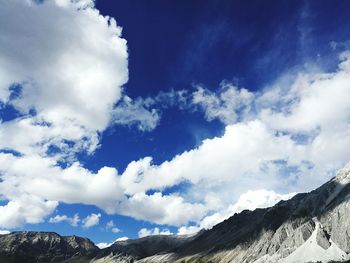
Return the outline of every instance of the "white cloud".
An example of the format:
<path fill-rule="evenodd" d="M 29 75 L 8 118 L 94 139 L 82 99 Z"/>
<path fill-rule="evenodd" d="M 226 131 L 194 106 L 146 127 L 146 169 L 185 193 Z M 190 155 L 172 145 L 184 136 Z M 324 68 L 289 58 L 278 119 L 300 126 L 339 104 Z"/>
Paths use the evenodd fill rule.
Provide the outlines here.
<path fill-rule="evenodd" d="M 200 220 L 205 214 L 207 209 L 203 204 L 187 202 L 183 197 L 176 195 L 164 195 L 159 192 L 157 192 L 151 195 L 147 195 L 144 193 L 139 193 L 135 194 L 120 204 L 118 208 L 119 213 L 130 216 L 140 220 L 145 220 L 159 224 L 166 224 L 179 226 L 193 220 Z"/>
<path fill-rule="evenodd" d="M 217 118 L 226 124 L 232 124 L 236 122 L 239 117 L 242 118 L 246 117 L 246 114 L 250 112 L 252 103 L 254 98 L 254 94 L 246 89 L 239 89 L 235 86 L 229 83 L 223 82 L 219 91 L 216 93 L 198 86 L 196 91 L 192 95 L 192 104 L 201 107 L 205 114 L 206 119 L 210 121 Z"/>
<path fill-rule="evenodd" d="M 110 229 L 115 226 L 115 224 L 113 220 L 111 220 L 106 223 L 106 228 L 107 230 Z"/>
<path fill-rule="evenodd" d="M 8 228 L 12 228 L 24 225 L 25 224 L 33 224 L 43 222 L 43 219 L 54 211 L 58 203 L 54 201 L 46 201 L 33 195 L 29 195 L 21 194 L 22 195 L 16 196 L 15 200 L 10 200 L 6 205 L 0 206 L 0 214 L 2 215 L 0 218 L 0 226 Z"/>
<path fill-rule="evenodd" d="M 70 217 L 66 215 L 56 215 L 55 217 L 51 217 L 49 220 L 49 223 L 55 223 L 66 222 L 70 224 L 72 226 L 76 227 L 80 221 L 79 215 L 77 214 L 76 214 L 72 217 Z"/>
<path fill-rule="evenodd" d="M 58 201 L 90 203 L 93 199 L 106 208 L 113 202 L 109 196 L 106 204 L 106 194 L 99 187 L 115 188 L 112 196 L 118 195 L 116 171 L 103 168 L 95 176 L 75 162 L 75 153 L 83 151 L 91 154 L 98 147 L 99 135 L 109 124 L 111 113 L 115 103 L 120 99 L 123 85 L 128 79 L 126 40 L 121 38 L 121 29 L 112 18 L 104 17 L 94 7 L 93 1 L 86 0 L 82 1 L 59 0 L 45 1 L 39 4 L 31 0 L 25 1 L 18 0 L 10 1 L 0 0 L 0 24 L 5 25 L 0 28 L 1 39 L 0 48 L 0 103 L 11 105 L 23 115 L 13 120 L 0 123 L 0 149 L 11 150 L 8 154 L 0 154 L 0 163 L 5 164 L 1 168 L 1 198 L 9 201 L 7 205 L 0 206 L 1 211 L 5 212 L 6 216 L 1 218 L 0 225 L 4 227 L 14 227 L 22 224 L 40 222 L 56 208 Z M 68 169 L 62 169 L 58 164 L 59 159 L 68 162 Z M 11 96 L 13 84 L 17 85 L 17 96 Z M 81 195 L 81 190 L 93 194 L 86 198 Z"/>
<path fill-rule="evenodd" d="M 172 235 L 173 233 L 168 229 L 163 229 L 161 230 L 157 227 L 153 228 L 155 229 L 150 229 L 144 228 L 140 229 L 138 233 L 139 238 L 146 237 L 146 236 L 159 235 Z"/>
<path fill-rule="evenodd" d="M 92 213 L 92 214 L 87 216 L 87 217 L 82 220 L 82 222 L 84 227 L 89 228 L 91 227 L 99 224 L 99 221 L 101 217 L 101 216 L 100 212 L 99 214 Z"/>
<path fill-rule="evenodd" d="M 77 162 L 65 169 L 55 166 L 55 162 L 51 159 L 38 156 L 26 156 L 16 157 L 10 154 L 6 154 L 0 153 L 0 171 L 4 173 L 3 180 L 0 184 L 0 192 L 10 199 L 16 199 L 23 194 L 27 193 L 43 200 L 50 200 L 61 201 L 67 203 L 74 203 L 93 204 L 102 208 L 109 213 L 115 212 L 115 202 L 123 198 L 123 191 L 120 185 L 117 171 L 113 168 L 103 167 L 95 174 L 82 167 Z"/>
<path fill-rule="evenodd" d="M 0 235 L 5 235 L 10 233 L 10 231 L 6 230 L 0 230 Z"/>
<path fill-rule="evenodd" d="M 0 24 L 7 25 L 0 28 L 0 32 L 3 38 L 0 46 L 1 62 L 1 79 L 0 88 L 2 96 L 0 98 L 3 102 L 9 102 L 10 85 L 14 83 L 20 83 L 23 87 L 21 95 L 10 103 L 23 112 L 27 112 L 31 109 L 35 109 L 40 117 L 46 121 L 62 128 L 81 126 L 92 131 L 102 131 L 109 122 L 109 115 L 114 103 L 121 97 L 121 86 L 128 80 L 126 41 L 120 37 L 121 33 L 121 28 L 117 26 L 114 19 L 110 19 L 99 14 L 98 10 L 88 5 L 81 9 L 80 1 L 45 1 L 41 4 L 36 4 L 32 1 L 23 1 L 19 0 L 9 1 L 2 0 Z M 17 13 L 24 14 L 20 17 L 13 15 Z"/>
<path fill-rule="evenodd" d="M 118 228 L 116 227 L 112 227 L 114 228 L 111 228 L 111 231 L 116 234 L 117 233 L 121 232 L 122 231 Z"/>
<path fill-rule="evenodd" d="M 122 231 L 118 228 L 116 226 L 113 220 L 111 220 L 107 222 L 106 225 L 106 230 L 109 231 L 109 230 L 114 233 L 118 233 Z"/>
<path fill-rule="evenodd" d="M 149 131 L 154 129 L 158 125 L 160 118 L 160 113 L 155 109 L 150 109 L 147 105 L 147 101 L 140 98 L 133 100 L 127 96 L 124 96 L 122 100 L 117 104 L 112 113 L 112 118 L 111 122 L 117 124 L 132 126 L 130 125 L 136 125 L 140 131 Z"/>

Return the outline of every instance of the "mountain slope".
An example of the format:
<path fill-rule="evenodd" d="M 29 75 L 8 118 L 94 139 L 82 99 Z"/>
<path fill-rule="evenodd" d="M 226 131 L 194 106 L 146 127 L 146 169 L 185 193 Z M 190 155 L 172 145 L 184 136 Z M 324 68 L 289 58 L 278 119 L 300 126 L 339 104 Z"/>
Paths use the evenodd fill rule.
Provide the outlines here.
<path fill-rule="evenodd" d="M 315 261 L 327 262 L 331 260 L 338 260 L 342 261 L 349 258 L 350 246 L 350 164 L 337 173 L 336 177 L 317 189 L 309 193 L 299 194 L 289 200 L 280 202 L 271 208 L 259 209 L 252 211 L 245 210 L 239 214 L 236 214 L 209 230 L 203 231 L 183 244 L 167 251 L 160 251 L 155 255 L 141 259 L 136 262 L 223 262 L 252 263 L 306 262 Z M 121 262 L 115 261 L 116 257 L 109 262 Z M 133 257 L 134 261 L 141 257 Z"/>
<path fill-rule="evenodd" d="M 342 260 L 348 258 L 350 250 L 350 164 L 346 167 L 338 172 L 337 176 L 319 188 L 307 194 L 299 194 L 287 201 L 281 201 L 273 207 L 264 209 L 258 209 L 254 211 L 245 211 L 230 218 L 197 236 L 193 241 L 176 251 L 177 262 L 270 262 L 308 262 L 309 258 L 294 258 L 293 253 L 308 240 L 316 236 L 315 250 L 305 250 L 314 261 Z M 324 253 L 318 253 L 321 248 Z M 330 258 L 323 254 L 332 255 Z"/>

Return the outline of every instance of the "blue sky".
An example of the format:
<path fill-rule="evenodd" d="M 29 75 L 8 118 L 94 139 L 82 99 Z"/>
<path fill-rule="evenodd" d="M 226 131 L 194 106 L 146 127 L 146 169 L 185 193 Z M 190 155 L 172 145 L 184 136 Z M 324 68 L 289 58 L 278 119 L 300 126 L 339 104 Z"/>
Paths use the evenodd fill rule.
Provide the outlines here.
<path fill-rule="evenodd" d="M 271 205 L 298 192 L 310 190 L 334 176 L 335 171 L 348 162 L 350 137 L 349 81 L 350 77 L 350 25 L 347 1 L 106 1 L 80 0 L 8 1 L 2 0 L 0 14 L 0 191 L 1 231 L 24 230 L 54 231 L 60 234 L 87 236 L 97 243 L 109 243 L 121 237 L 133 238 L 153 234 L 191 234 L 202 228 L 209 228 L 236 212 Z"/>

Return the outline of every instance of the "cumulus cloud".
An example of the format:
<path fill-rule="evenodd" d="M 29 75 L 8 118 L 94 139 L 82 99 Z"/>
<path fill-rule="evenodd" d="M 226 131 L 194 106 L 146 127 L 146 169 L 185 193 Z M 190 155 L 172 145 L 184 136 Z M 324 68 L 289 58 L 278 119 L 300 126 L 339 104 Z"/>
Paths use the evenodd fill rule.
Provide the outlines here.
<path fill-rule="evenodd" d="M 0 218 L 0 226 L 8 228 L 12 228 L 20 226 L 26 224 L 34 224 L 38 223 L 43 222 L 43 218 L 51 214 L 55 209 L 58 204 L 56 201 L 46 201 L 34 195 L 24 194 L 20 194 L 12 200 L 8 201 L 6 205 L 0 206 L 0 214 L 2 215 Z"/>
<path fill-rule="evenodd" d="M 26 223 L 39 223 L 57 207 L 58 201 L 81 202 L 74 197 L 81 196 L 79 188 L 94 187 L 92 180 L 97 179 L 97 187 L 101 186 L 101 180 L 105 182 L 113 177 L 111 172 L 94 175 L 76 163 L 70 166 L 75 161 L 75 153 L 83 151 L 91 155 L 98 146 L 100 133 L 110 124 L 110 116 L 115 103 L 120 99 L 122 91 L 121 87 L 128 79 L 126 39 L 121 38 L 121 29 L 112 18 L 102 16 L 94 7 L 93 1 L 52 0 L 43 2 L 14 0 L 15 1 L 1 1 L 0 20 L 1 26 L 0 61 L 0 104 L 5 107 L 13 107 L 18 113 L 16 118 L 0 122 L 0 150 L 6 150 L 7 154 L 1 153 L 0 163 L 5 164 L 1 169 L 1 197 L 9 202 L 0 208 L 7 216 L 1 218 L 0 226 L 13 227 Z M 69 165 L 66 171 L 58 163 L 63 160 Z M 61 186 L 50 183 L 55 177 Z M 71 172 L 77 173 L 77 177 L 67 175 Z M 24 184 L 32 179 L 34 179 L 31 185 Z M 61 200 L 65 195 L 68 200 Z"/>
<path fill-rule="evenodd" d="M 143 192 L 140 192 L 133 195 L 119 205 L 119 213 L 130 216 L 140 220 L 145 220 L 159 224 L 168 224 L 178 226 L 185 224 L 190 221 L 196 221 L 203 217 L 207 211 L 207 208 L 202 203 L 192 203 L 187 201 L 182 197 L 178 195 L 164 195 L 158 191 L 152 195 L 148 195 Z"/>
<path fill-rule="evenodd" d="M 49 223 L 55 223 L 66 222 L 70 224 L 70 225 L 75 227 L 79 225 L 77 224 L 81 221 L 79 216 L 80 215 L 76 214 L 72 217 L 70 217 L 66 215 L 56 215 L 55 217 L 51 217 L 49 220 Z"/>
<path fill-rule="evenodd" d="M 10 103 L 23 113 L 28 113 L 32 108 L 36 111 L 38 116 L 45 121 L 60 128 L 81 127 L 94 131 L 102 131 L 109 122 L 109 115 L 113 105 L 121 96 L 121 86 L 128 80 L 126 41 L 121 38 L 121 28 L 117 26 L 114 19 L 101 16 L 98 11 L 91 6 L 92 1 L 88 4 L 81 5 L 82 1 L 45 1 L 40 4 L 36 4 L 32 1 L 15 1 L 1 1 L 1 24 L 5 25 L 0 32 L 3 37 L 0 47 L 1 59 L 1 79 L 0 88 L 2 96 L 0 98 L 4 103 Z M 16 99 L 10 100 L 10 86 L 18 83 L 22 88 L 20 95 Z M 19 17 L 14 15 L 16 12 L 24 15 Z"/>
<path fill-rule="evenodd" d="M 158 227 L 156 227 L 152 229 L 143 228 L 139 230 L 138 234 L 139 238 L 146 237 L 146 236 L 159 235 L 172 235 L 173 233 L 168 229 L 164 229 L 160 230 Z"/>
<path fill-rule="evenodd" d="M 116 211 L 115 202 L 123 198 L 123 192 L 120 186 L 118 174 L 115 169 L 106 167 L 102 168 L 95 174 L 75 163 L 65 169 L 58 167 L 52 159 L 38 156 L 23 156 L 17 157 L 10 154 L 0 153 L 0 170 L 3 174 L 3 180 L 0 184 L 0 193 L 10 199 L 16 200 L 26 194 L 33 197 L 27 201 L 38 200 L 37 207 L 48 206 L 53 209 L 58 201 L 69 203 L 74 203 L 93 204 L 102 208 L 111 213 Z M 42 201 L 44 200 L 55 200 L 51 202 Z"/>
<path fill-rule="evenodd" d="M 99 221 L 101 217 L 101 215 L 99 212 L 98 214 L 92 213 L 82 220 L 83 226 L 83 227 L 88 228 L 90 228 L 91 227 L 99 224 Z"/>

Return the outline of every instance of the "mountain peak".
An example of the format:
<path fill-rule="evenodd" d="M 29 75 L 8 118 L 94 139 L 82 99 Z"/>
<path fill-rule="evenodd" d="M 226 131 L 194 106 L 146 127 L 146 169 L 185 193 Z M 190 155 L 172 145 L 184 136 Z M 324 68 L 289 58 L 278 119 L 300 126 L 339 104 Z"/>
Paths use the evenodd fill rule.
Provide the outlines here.
<path fill-rule="evenodd" d="M 336 181 L 342 184 L 345 184 L 350 183 L 350 161 L 346 166 L 338 171 L 336 175 Z"/>

